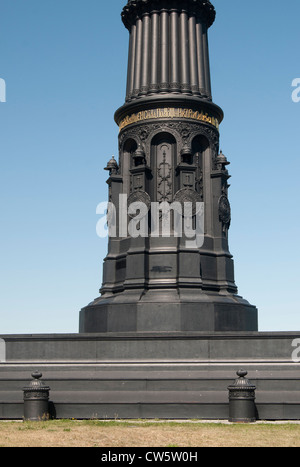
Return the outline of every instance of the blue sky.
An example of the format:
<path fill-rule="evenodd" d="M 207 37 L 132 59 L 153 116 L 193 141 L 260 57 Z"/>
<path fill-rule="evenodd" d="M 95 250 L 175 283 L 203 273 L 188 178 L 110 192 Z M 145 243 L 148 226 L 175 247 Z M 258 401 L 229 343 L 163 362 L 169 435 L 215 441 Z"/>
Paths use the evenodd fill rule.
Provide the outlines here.
<path fill-rule="evenodd" d="M 97 296 L 102 277 L 102 262 L 107 250 L 107 241 L 96 236 L 96 205 L 107 198 L 106 173 L 103 169 L 112 154 L 116 155 L 118 130 L 113 119 L 114 111 L 124 103 L 126 78 L 128 35 L 120 20 L 120 12 L 126 1 L 75 0 L 0 0 L 1 23 L 0 34 L 0 78 L 5 79 L 7 87 L 7 103 L 0 103 L 0 193 L 1 219 L 0 242 L 0 334 L 78 332 L 79 310 Z M 300 103 L 296 104 L 291 99 L 293 79 L 300 77 L 299 51 L 300 0 L 290 0 L 288 4 L 278 0 L 253 0 L 249 2 L 238 0 L 214 0 L 218 18 L 210 31 L 210 54 L 214 102 L 223 108 L 226 117 L 220 128 L 222 149 L 230 161 L 231 182 L 230 195 L 233 218 L 230 233 L 230 248 L 235 260 L 235 272 L 239 293 L 259 308 L 259 327 L 261 331 L 291 331 L 300 329 L 299 296 L 299 188 L 300 158 L 299 137 Z"/>

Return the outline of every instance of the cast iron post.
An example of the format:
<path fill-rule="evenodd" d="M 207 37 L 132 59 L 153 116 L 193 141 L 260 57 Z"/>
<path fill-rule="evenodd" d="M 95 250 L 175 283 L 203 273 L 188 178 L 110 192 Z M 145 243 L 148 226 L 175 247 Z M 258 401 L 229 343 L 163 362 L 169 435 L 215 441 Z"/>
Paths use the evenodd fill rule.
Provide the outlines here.
<path fill-rule="evenodd" d="M 49 395 L 50 387 L 46 386 L 40 379 L 43 374 L 37 371 L 32 374 L 33 379 L 28 387 L 23 387 L 24 397 L 24 420 L 33 421 L 41 421 L 49 419 Z"/>
<path fill-rule="evenodd" d="M 236 379 L 234 383 L 228 387 L 229 393 L 229 421 L 235 423 L 252 423 L 256 421 L 255 392 L 256 388 L 246 377 L 248 372 L 244 370 L 239 370 L 237 373 L 238 379 Z"/>

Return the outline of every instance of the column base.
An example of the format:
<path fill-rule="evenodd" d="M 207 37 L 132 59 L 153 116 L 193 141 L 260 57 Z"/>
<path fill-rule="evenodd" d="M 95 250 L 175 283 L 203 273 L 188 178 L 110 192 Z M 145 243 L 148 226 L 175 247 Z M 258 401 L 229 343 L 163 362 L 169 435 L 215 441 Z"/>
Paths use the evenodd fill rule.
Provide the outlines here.
<path fill-rule="evenodd" d="M 258 312 L 256 307 L 251 305 L 241 297 L 234 295 L 222 295 L 197 292 L 181 293 L 173 290 L 149 291 L 144 294 L 135 291 L 122 293 L 107 298 L 103 297 L 96 300 L 80 311 L 79 333 L 134 332 L 193 332 L 258 331 Z"/>

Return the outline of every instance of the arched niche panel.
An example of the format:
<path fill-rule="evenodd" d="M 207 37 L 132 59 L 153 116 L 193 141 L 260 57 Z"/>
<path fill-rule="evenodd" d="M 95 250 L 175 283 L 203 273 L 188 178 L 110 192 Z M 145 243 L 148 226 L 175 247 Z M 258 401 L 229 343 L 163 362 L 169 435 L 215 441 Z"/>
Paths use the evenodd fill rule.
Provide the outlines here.
<path fill-rule="evenodd" d="M 130 168 L 132 167 L 133 163 L 133 155 L 137 149 L 138 145 L 134 138 L 129 138 L 124 142 L 121 154 L 121 159 L 120 157 L 122 170 L 123 180 L 123 192 L 125 193 L 129 193 L 130 191 Z"/>
<path fill-rule="evenodd" d="M 177 145 L 175 137 L 169 133 L 165 132 L 160 132 L 151 140 L 151 166 L 153 169 L 153 173 L 152 196 L 153 201 L 162 202 L 171 202 L 173 201 L 175 186 L 175 169 L 177 165 Z"/>

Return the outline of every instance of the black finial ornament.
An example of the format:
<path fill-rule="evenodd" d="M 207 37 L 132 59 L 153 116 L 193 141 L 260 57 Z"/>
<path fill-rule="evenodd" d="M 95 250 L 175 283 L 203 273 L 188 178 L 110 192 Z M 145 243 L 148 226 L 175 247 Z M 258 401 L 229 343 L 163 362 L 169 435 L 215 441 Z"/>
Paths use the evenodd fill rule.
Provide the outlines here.
<path fill-rule="evenodd" d="M 133 155 L 133 160 L 134 158 L 135 164 L 136 166 L 143 165 L 147 164 L 146 163 L 146 159 L 145 152 L 140 144 L 139 143 L 138 147 Z"/>
<path fill-rule="evenodd" d="M 237 376 L 240 378 L 245 378 L 246 375 L 247 377 L 248 373 L 246 370 L 241 369 L 241 371 L 240 369 L 237 373 Z"/>
<path fill-rule="evenodd" d="M 217 164 L 219 164 L 224 168 L 226 167 L 224 166 L 230 165 L 230 163 L 227 159 L 225 155 L 224 155 L 222 151 L 220 151 L 220 153 L 217 158 Z"/>
<path fill-rule="evenodd" d="M 109 171 L 110 175 L 112 175 L 117 174 L 118 170 L 119 169 L 118 164 L 113 155 L 112 157 L 105 168 L 105 170 Z"/>

